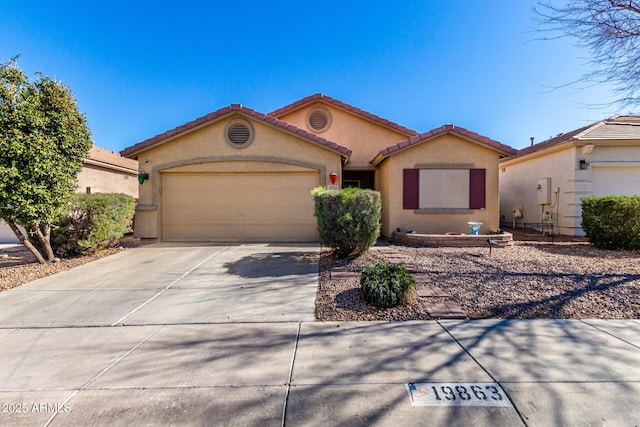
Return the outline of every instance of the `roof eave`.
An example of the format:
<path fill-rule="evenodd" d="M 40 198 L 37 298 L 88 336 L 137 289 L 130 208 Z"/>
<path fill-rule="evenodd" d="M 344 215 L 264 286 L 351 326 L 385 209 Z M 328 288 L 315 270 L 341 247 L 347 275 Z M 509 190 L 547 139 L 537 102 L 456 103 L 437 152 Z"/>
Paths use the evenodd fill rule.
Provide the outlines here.
<path fill-rule="evenodd" d="M 564 150 L 573 146 L 577 145 L 578 139 L 572 138 L 567 140 L 560 143 L 531 152 L 525 154 L 512 156 L 505 158 L 500 160 L 500 165 L 505 167 L 525 161 L 540 157 L 560 151 Z"/>
<path fill-rule="evenodd" d="M 373 114 L 344 102 L 320 93 L 316 93 L 287 105 L 267 114 L 276 117 L 294 112 L 314 103 L 323 103 L 332 106 L 350 114 L 352 114 L 377 125 L 384 127 L 395 132 L 411 138 L 420 134 L 418 132 L 396 123 Z"/>
<path fill-rule="evenodd" d="M 142 153 L 202 128 L 216 121 L 222 120 L 226 117 L 237 114 L 252 120 L 256 120 L 264 124 L 297 137 L 315 145 L 329 150 L 341 155 L 347 161 L 352 154 L 352 150 L 348 148 L 298 128 L 288 123 L 271 116 L 260 113 L 238 104 L 232 104 L 231 106 L 226 107 L 165 132 L 148 139 L 123 150 L 120 154 L 125 157 L 134 158 L 138 156 Z"/>

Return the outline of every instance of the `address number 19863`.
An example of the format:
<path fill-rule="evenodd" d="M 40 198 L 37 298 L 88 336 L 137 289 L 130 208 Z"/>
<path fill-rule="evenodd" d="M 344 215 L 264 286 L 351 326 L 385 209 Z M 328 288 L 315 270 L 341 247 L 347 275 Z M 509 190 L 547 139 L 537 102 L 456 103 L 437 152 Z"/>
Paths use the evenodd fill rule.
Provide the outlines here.
<path fill-rule="evenodd" d="M 500 386 L 496 383 L 411 383 L 407 385 L 413 407 L 414 406 L 511 406 L 511 403 Z"/>

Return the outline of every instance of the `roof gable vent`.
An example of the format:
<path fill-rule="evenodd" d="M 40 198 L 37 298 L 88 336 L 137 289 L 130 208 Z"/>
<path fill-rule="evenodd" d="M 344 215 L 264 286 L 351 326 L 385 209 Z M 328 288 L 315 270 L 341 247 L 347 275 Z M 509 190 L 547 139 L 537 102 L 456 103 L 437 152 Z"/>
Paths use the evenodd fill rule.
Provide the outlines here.
<path fill-rule="evenodd" d="M 328 129 L 331 123 L 331 115 L 327 109 L 321 107 L 317 107 L 309 111 L 307 118 L 307 125 L 310 130 L 314 132 L 322 132 Z"/>
<path fill-rule="evenodd" d="M 225 136 L 228 142 L 233 146 L 237 148 L 241 148 L 246 146 L 252 142 L 254 134 L 251 123 L 243 119 L 234 119 L 228 123 L 225 129 Z"/>

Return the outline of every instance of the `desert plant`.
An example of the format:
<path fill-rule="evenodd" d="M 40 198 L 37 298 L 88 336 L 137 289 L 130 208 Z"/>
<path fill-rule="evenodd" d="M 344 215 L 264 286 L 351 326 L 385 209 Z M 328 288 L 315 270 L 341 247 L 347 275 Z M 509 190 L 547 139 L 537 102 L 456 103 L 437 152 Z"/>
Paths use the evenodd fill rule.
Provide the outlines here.
<path fill-rule="evenodd" d="M 598 248 L 620 250 L 640 250 L 640 196 L 589 196 L 582 199 L 582 227 L 589 241 Z"/>
<path fill-rule="evenodd" d="M 88 195 L 77 194 L 55 221 L 52 236 L 52 245 L 57 255 L 64 256 L 91 253 L 117 243 L 118 239 L 131 230 L 132 220 L 135 208 L 135 201 L 133 197 L 122 194 L 98 194 Z"/>
<path fill-rule="evenodd" d="M 363 270 L 360 281 L 361 287 L 365 301 L 374 305 L 379 308 L 387 308 L 396 306 L 400 304 L 410 304 L 415 297 L 416 291 L 416 281 L 403 264 L 394 264 L 386 262 L 378 262 L 378 263 L 367 265 Z"/>
<path fill-rule="evenodd" d="M 367 251 L 377 240 L 380 234 L 380 220 L 381 204 L 380 193 L 375 191 L 350 188 L 339 190 L 325 190 L 321 186 L 312 191 L 315 203 L 314 214 L 317 218 L 320 239 L 323 244 L 332 248 L 338 257 L 346 257 L 360 254 Z"/>

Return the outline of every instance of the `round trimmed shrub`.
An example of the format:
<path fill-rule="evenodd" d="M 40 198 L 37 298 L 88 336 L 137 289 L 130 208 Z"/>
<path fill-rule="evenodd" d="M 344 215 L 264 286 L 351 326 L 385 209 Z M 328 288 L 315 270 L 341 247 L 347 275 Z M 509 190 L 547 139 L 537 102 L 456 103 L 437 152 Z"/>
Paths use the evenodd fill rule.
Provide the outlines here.
<path fill-rule="evenodd" d="M 378 263 L 367 265 L 363 270 L 360 281 L 361 287 L 365 301 L 374 305 L 379 308 L 387 308 L 396 306 L 400 304 L 410 304 L 416 293 L 416 281 L 403 264 L 394 264 L 386 262 L 378 262 Z"/>
<path fill-rule="evenodd" d="M 312 191 L 314 199 L 314 214 L 317 218 L 319 236 L 322 243 L 331 248 L 338 257 L 357 256 L 367 251 L 377 240 L 380 234 L 381 196 L 379 192 L 352 188 L 348 188 L 340 190 L 327 190 L 319 186 Z"/>

